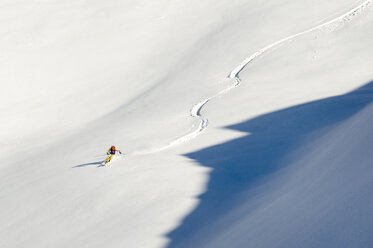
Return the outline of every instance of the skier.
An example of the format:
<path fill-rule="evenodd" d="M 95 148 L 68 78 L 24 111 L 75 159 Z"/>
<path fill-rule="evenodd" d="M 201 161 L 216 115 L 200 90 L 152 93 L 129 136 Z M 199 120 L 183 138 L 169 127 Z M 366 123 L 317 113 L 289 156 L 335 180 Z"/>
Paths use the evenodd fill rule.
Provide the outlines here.
<path fill-rule="evenodd" d="M 114 147 L 116 146 L 110 146 L 112 147 L 108 149 L 107 153 L 108 157 L 105 159 L 104 164 L 105 165 L 110 162 L 113 158 L 116 152 L 119 152 L 121 154 L 123 153 L 119 150 Z"/>

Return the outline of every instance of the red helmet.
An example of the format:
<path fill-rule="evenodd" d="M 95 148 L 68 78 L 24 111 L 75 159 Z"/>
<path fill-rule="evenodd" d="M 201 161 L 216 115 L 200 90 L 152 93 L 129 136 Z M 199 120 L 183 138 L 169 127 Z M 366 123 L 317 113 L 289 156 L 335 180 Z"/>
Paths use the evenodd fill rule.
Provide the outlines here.
<path fill-rule="evenodd" d="M 115 149 L 115 146 L 111 146 L 112 149 Z"/>

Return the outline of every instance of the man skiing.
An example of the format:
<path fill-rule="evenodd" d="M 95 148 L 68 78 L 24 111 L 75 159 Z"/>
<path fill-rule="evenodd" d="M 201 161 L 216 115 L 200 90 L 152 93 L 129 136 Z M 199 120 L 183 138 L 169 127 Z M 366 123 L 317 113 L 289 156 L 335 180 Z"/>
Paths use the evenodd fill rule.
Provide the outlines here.
<path fill-rule="evenodd" d="M 121 154 L 123 153 L 119 150 L 114 147 L 116 146 L 110 146 L 112 147 L 108 149 L 107 154 L 108 155 L 110 155 L 105 159 L 104 164 L 105 165 L 110 162 L 113 158 L 116 152 L 119 152 Z"/>

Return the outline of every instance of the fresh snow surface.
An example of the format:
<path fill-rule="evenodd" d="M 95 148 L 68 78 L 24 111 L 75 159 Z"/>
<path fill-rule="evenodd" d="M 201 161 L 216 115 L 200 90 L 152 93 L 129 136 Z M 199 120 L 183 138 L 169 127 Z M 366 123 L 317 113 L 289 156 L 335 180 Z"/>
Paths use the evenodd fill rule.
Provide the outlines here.
<path fill-rule="evenodd" d="M 0 128 L 0 248 L 61 248 L 128 247 L 132 248 L 233 247 L 283 248 L 310 247 L 345 247 L 362 248 L 373 247 L 373 128 L 373 0 L 282 0 L 192 1 L 108 0 L 104 1 L 34 0 L 1 0 L 0 5 L 0 112 L 2 119 Z M 106 167 L 97 167 L 105 158 L 105 152 L 113 144 L 126 154 L 118 157 Z"/>

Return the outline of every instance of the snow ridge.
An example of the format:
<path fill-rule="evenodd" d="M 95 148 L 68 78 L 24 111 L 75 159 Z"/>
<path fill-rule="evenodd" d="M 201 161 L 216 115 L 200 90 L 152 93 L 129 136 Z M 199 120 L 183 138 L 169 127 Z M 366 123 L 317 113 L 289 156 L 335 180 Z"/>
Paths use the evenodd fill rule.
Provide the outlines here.
<path fill-rule="evenodd" d="M 241 79 L 239 77 L 240 72 L 250 63 L 263 54 L 269 50 L 277 47 L 282 44 L 300 36 L 310 33 L 317 30 L 324 30 L 328 32 L 331 32 L 342 26 L 346 23 L 350 21 L 356 16 L 360 14 L 368 7 L 373 3 L 373 0 L 367 0 L 362 3 L 353 9 L 329 21 L 316 26 L 306 30 L 284 38 L 264 47 L 247 58 L 231 71 L 227 77 L 229 79 L 234 79 L 235 83 L 223 90 L 210 97 L 203 100 L 193 106 L 190 111 L 190 115 L 195 118 L 199 118 L 200 122 L 198 128 L 191 132 L 170 142 L 170 143 L 162 147 L 146 152 L 141 152 L 142 154 L 147 153 L 153 153 L 165 150 L 172 147 L 189 141 L 195 138 L 204 132 L 208 126 L 208 119 L 202 116 L 201 112 L 204 106 L 210 101 L 215 98 L 227 93 L 234 88 L 238 87 L 241 83 Z"/>

